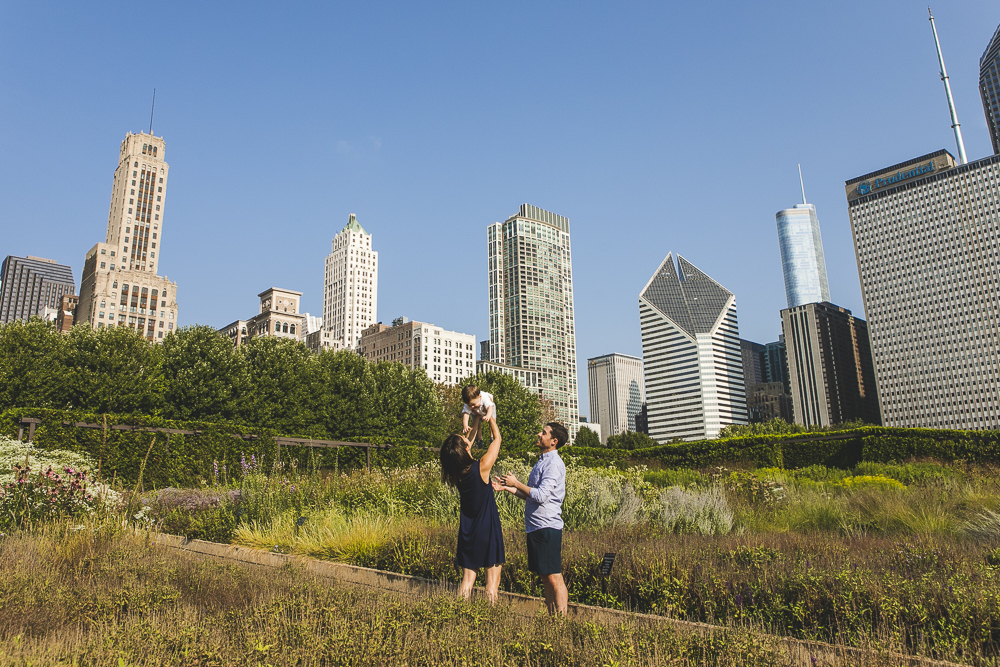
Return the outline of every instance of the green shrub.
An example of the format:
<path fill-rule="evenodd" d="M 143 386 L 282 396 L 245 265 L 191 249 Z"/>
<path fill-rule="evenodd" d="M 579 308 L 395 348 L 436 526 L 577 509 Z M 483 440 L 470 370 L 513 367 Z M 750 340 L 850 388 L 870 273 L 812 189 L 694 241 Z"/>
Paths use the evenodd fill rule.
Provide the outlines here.
<path fill-rule="evenodd" d="M 650 470 L 643 473 L 643 478 L 645 482 L 653 486 L 663 488 L 677 486 L 681 487 L 704 486 L 710 482 L 710 479 L 697 470 L 683 469 L 669 469 L 665 470 Z"/>
<path fill-rule="evenodd" d="M 898 481 L 881 475 L 862 475 L 846 477 L 839 481 L 832 483 L 832 488 L 848 491 L 864 488 L 873 488 L 894 491 L 901 491 L 906 489 L 905 485 Z"/>

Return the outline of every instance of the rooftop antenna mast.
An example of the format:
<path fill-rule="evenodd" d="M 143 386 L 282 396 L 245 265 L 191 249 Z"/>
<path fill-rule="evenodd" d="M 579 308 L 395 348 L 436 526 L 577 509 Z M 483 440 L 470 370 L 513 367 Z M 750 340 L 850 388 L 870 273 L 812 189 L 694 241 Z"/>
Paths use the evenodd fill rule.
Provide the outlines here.
<path fill-rule="evenodd" d="M 805 204 L 807 203 L 805 194 L 803 176 L 802 178 L 801 164 L 799 164 L 798 167 L 800 181 L 800 185 L 802 194 L 802 203 Z"/>
<path fill-rule="evenodd" d="M 155 109 L 155 87 L 153 93 L 151 109 L 150 125 L 149 134 L 152 135 L 153 114 Z"/>
<path fill-rule="evenodd" d="M 933 15 L 929 6 L 928 7 L 929 19 L 934 37 L 940 68 L 940 75 L 944 85 L 952 123 L 952 127 L 954 131 L 961 164 L 967 164 L 968 161 L 954 103 L 949 80 L 946 70 Z"/>

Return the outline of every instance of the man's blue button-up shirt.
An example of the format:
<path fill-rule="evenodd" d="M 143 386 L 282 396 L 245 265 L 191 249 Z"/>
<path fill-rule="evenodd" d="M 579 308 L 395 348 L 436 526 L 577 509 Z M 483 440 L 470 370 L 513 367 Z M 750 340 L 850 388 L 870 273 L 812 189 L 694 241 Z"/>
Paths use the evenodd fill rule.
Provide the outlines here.
<path fill-rule="evenodd" d="M 564 524 L 560 514 L 565 495 L 566 467 L 555 449 L 554 450 L 541 455 L 528 477 L 527 484 L 530 489 L 529 498 L 525 500 L 525 533 L 545 528 L 562 529 Z"/>

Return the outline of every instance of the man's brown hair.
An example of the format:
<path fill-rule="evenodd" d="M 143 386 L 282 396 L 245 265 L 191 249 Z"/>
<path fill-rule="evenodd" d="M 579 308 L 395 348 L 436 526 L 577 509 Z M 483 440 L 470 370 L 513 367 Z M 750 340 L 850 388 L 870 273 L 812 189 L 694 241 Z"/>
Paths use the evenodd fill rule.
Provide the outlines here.
<path fill-rule="evenodd" d="M 545 425 L 550 428 L 551 436 L 558 440 L 557 449 L 567 444 L 569 440 L 569 435 L 565 426 L 557 422 L 551 422 Z"/>
<path fill-rule="evenodd" d="M 474 398 L 480 395 L 480 389 L 475 385 L 468 385 L 462 389 L 462 397 L 463 403 L 467 404 Z"/>

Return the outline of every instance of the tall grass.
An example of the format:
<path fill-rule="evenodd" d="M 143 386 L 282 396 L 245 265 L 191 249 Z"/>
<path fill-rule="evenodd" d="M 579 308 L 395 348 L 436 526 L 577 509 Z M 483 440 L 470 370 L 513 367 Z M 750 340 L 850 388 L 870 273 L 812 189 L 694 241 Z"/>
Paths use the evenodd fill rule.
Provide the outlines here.
<path fill-rule="evenodd" d="M 508 607 L 464 602 L 448 596 L 420 600 L 343 587 L 293 569 L 271 570 L 188 558 L 182 554 L 148 545 L 141 537 L 130 533 L 106 534 L 93 530 L 67 531 L 65 526 L 49 526 L 45 530 L 0 540 L 0 665 L 69 665 L 188 666 L 257 665 L 294 666 L 394 664 L 532 665 L 558 666 L 715 664 L 721 667 L 782 664 L 789 660 L 775 643 L 744 630 L 684 635 L 662 624 L 640 622 L 600 623 L 518 616 Z M 876 652 L 856 664 L 881 665 L 883 659 Z"/>

